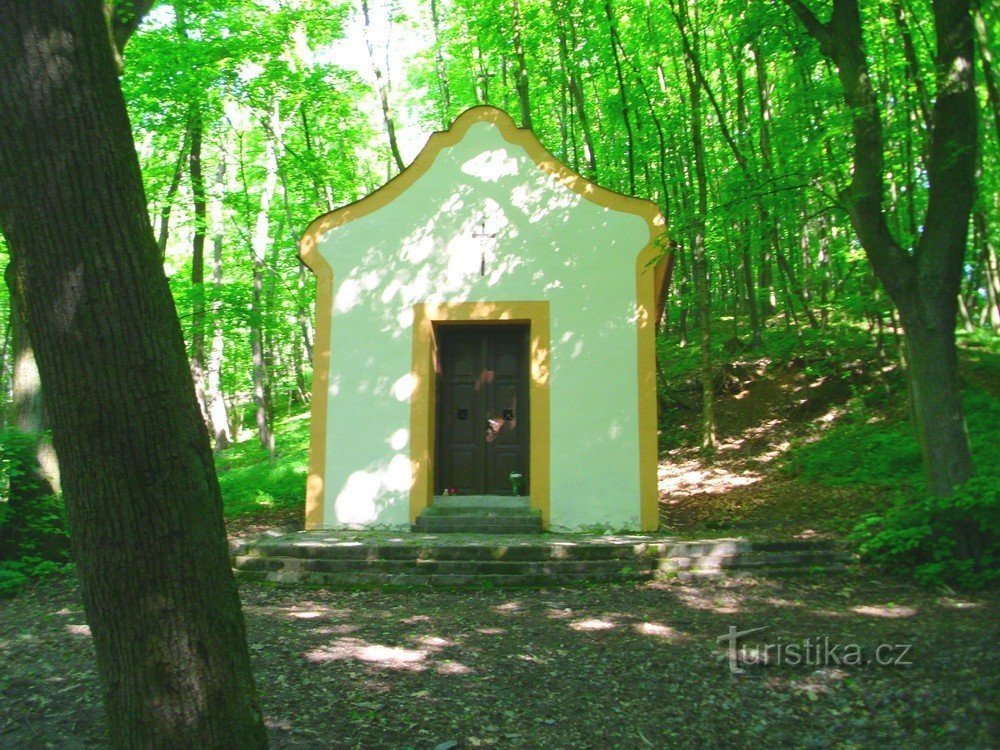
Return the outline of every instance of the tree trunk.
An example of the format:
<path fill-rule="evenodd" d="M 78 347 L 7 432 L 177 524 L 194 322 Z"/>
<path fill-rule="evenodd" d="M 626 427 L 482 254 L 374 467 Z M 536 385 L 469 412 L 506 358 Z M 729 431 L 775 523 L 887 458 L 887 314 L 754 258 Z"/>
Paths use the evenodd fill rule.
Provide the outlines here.
<path fill-rule="evenodd" d="M 968 441 L 961 401 L 961 391 L 957 368 L 957 352 L 952 332 L 927 326 L 903 317 L 903 322 L 914 414 L 917 421 L 918 433 L 922 436 L 921 447 L 925 466 L 934 466 L 936 470 L 928 473 L 928 492 L 941 496 L 950 495 L 954 487 L 967 480 L 973 473 L 973 465 L 970 453 L 962 448 Z"/>
<path fill-rule="evenodd" d="M 513 0 L 513 34 L 514 50 L 518 68 L 516 73 L 515 86 L 517 93 L 521 116 L 521 127 L 531 129 L 532 125 L 530 106 L 530 92 L 527 66 L 522 37 L 522 22 L 520 6 L 518 0 Z"/>
<path fill-rule="evenodd" d="M 157 243 L 161 259 L 165 256 L 166 249 L 169 233 L 170 216 L 172 212 L 174 198 L 179 188 L 183 172 L 183 164 L 185 159 L 188 140 L 188 132 L 186 128 L 178 150 L 178 154 L 170 183 L 160 210 L 159 221 L 159 229 Z"/>
<path fill-rule="evenodd" d="M 94 643 L 114 747 L 155 748 L 264 748 L 268 742 L 256 699 L 239 600 L 229 561 L 219 490 L 206 430 L 196 403 L 181 330 L 149 220 L 143 186 L 102 5 L 99 1 L 16 0 L 0 4 L 0 193 L 0 222 L 16 262 L 17 282 L 44 387 L 43 396 L 61 466 L 64 495 L 83 600 Z"/>
<path fill-rule="evenodd" d="M 880 106 L 869 72 L 857 0 L 834 0 L 831 21 L 823 23 L 800 0 L 784 0 L 819 44 L 821 51 L 836 63 L 845 102 L 852 112 L 853 174 L 841 197 L 847 208 L 853 226 L 875 272 L 899 310 L 907 346 L 908 375 L 918 436 L 924 457 L 928 491 L 944 497 L 974 474 L 974 465 L 964 425 L 954 335 L 970 213 L 974 201 L 978 115 L 974 82 L 974 49 L 970 0 L 934 0 L 933 11 L 937 44 L 935 55 L 937 92 L 931 116 L 933 126 L 927 161 L 928 201 L 921 234 L 914 253 L 908 253 L 892 234 L 883 205 L 885 189 L 885 149 Z"/>
<path fill-rule="evenodd" d="M 252 360 L 253 397 L 256 408 L 256 422 L 260 443 L 273 457 L 275 448 L 274 436 L 271 428 L 267 394 L 267 372 L 264 345 L 264 311 L 263 274 L 266 264 L 268 247 L 270 243 L 270 210 L 278 180 L 277 154 L 275 140 L 280 138 L 282 130 L 277 102 L 274 103 L 271 118 L 271 123 L 265 149 L 265 166 L 266 172 L 252 243 L 252 259 L 253 271 L 250 328 Z"/>
<path fill-rule="evenodd" d="M 635 195 L 635 138 L 631 122 L 627 91 L 619 55 L 620 44 L 617 28 L 617 24 L 612 6 L 611 0 L 605 0 L 604 5 L 611 41 L 611 50 L 621 103 L 621 113 L 627 137 L 626 144 L 627 148 L 626 157 L 629 181 L 629 195 Z"/>
<path fill-rule="evenodd" d="M 215 452 L 224 450 L 229 447 L 232 441 L 229 425 L 229 417 L 221 383 L 223 356 L 225 344 L 219 307 L 221 303 L 223 248 L 223 193 L 226 181 L 226 173 L 227 163 L 224 158 L 220 158 L 215 179 L 217 194 L 213 204 L 212 264 L 211 268 L 215 302 L 213 306 L 213 336 L 208 361 L 206 383 L 206 393 L 208 404 L 209 424 L 212 434 Z"/>
<path fill-rule="evenodd" d="M 206 355 L 205 336 L 204 252 L 206 236 L 206 207 L 205 184 L 201 161 L 203 128 L 200 102 L 195 101 L 191 108 L 189 169 L 193 203 L 192 268 L 191 277 L 192 287 L 191 368 L 196 397 L 204 419 L 208 421 L 209 416 L 205 385 Z"/>
<path fill-rule="evenodd" d="M 583 140 L 584 155 L 587 165 L 587 175 L 592 179 L 597 179 L 597 163 L 582 86 L 577 68 L 570 56 L 564 23 L 569 26 L 575 50 L 575 28 L 570 11 L 566 10 L 562 0 L 552 0 L 553 13 L 556 19 L 559 42 L 559 54 L 565 68 L 567 77 L 566 84 L 576 117 L 579 123 Z"/>
<path fill-rule="evenodd" d="M 451 98 L 446 66 L 443 54 L 440 27 L 440 19 L 439 0 L 430 0 L 430 10 L 434 42 L 435 68 L 436 76 L 442 103 L 442 112 L 441 123 L 443 128 L 449 127 L 450 123 Z"/>
<path fill-rule="evenodd" d="M 380 101 L 382 114 L 392 157 L 398 170 L 402 172 L 405 167 L 398 145 L 393 114 L 390 103 L 389 94 L 390 83 L 386 74 L 378 63 L 371 37 L 371 21 L 368 0 L 361 0 L 361 4 L 364 26 L 364 36 L 370 62 L 375 78 L 375 88 Z"/>

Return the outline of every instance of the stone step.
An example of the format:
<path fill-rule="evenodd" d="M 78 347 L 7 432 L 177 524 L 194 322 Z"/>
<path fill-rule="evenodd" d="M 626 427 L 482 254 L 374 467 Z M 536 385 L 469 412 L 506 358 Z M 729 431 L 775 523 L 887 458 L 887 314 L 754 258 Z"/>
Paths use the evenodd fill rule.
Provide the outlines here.
<path fill-rule="evenodd" d="M 245 545 L 237 549 L 236 554 L 242 559 L 257 557 L 275 557 L 372 561 L 377 560 L 407 560 L 426 559 L 449 560 L 506 560 L 517 561 L 572 560 L 611 560 L 644 558 L 654 560 L 662 556 L 655 548 L 651 552 L 646 545 L 581 545 L 545 542 L 530 544 L 520 539 L 514 543 L 468 544 L 423 544 L 415 543 L 392 545 L 337 544 L 330 545 L 271 542 Z"/>
<path fill-rule="evenodd" d="M 235 566 L 238 570 L 269 572 L 273 571 L 334 573 L 365 572 L 398 574 L 406 573 L 424 575 L 437 574 L 471 574 L 539 575 L 589 573 L 613 573 L 643 571 L 651 575 L 653 571 L 653 560 L 593 560 L 587 561 L 569 560 L 529 561 L 488 560 L 338 560 L 270 557 L 236 557 Z"/>
<path fill-rule="evenodd" d="M 559 586 L 586 583 L 604 583 L 638 581 L 649 579 L 649 572 L 623 570 L 608 572 L 568 572 L 537 574 L 457 574 L 439 573 L 426 575 L 403 573 L 390 574 L 370 572 L 335 573 L 272 571 L 248 571 L 235 569 L 237 580 L 261 582 L 292 586 L 311 586 L 337 588 L 359 586 L 398 587 L 430 586 L 443 588 L 456 587 L 536 587 Z"/>
<path fill-rule="evenodd" d="M 798 567 L 807 568 L 814 565 L 837 564 L 846 564 L 852 560 L 851 554 L 845 551 L 830 549 L 792 552 L 758 553 L 755 547 L 753 551 L 721 556 L 702 556 L 692 555 L 663 557 L 659 562 L 659 569 L 665 572 L 686 569 L 775 569 L 781 567 Z"/>
<path fill-rule="evenodd" d="M 510 517 L 470 515 L 436 516 L 429 517 L 421 515 L 415 521 L 412 528 L 414 532 L 439 534 L 450 533 L 513 534 L 542 533 L 541 516 Z"/>
<path fill-rule="evenodd" d="M 530 507 L 530 501 L 529 497 L 505 496 L 498 496 L 452 495 L 448 496 L 435 496 L 430 507 L 437 508 L 514 508 Z"/>
<path fill-rule="evenodd" d="M 743 539 L 680 541 L 652 536 L 631 535 L 598 537 L 525 534 L 494 541 L 491 535 L 464 537 L 404 534 L 378 538 L 353 537 L 335 532 L 305 532 L 244 544 L 235 551 L 234 567 L 240 578 L 277 583 L 324 586 L 387 585 L 411 586 L 516 585 L 548 586 L 588 581 L 617 581 L 675 577 L 690 580 L 728 576 L 797 575 L 843 571 L 853 562 L 852 554 L 831 544 L 767 542 L 759 544 Z M 455 517 L 448 514 L 440 517 L 449 520 Z"/>
<path fill-rule="evenodd" d="M 480 518 L 541 518 L 541 510 L 525 505 L 507 507 L 471 506 L 458 505 L 454 506 L 445 506 L 433 505 L 426 508 L 421 512 L 418 518 L 445 517 L 460 517 L 464 516 Z"/>

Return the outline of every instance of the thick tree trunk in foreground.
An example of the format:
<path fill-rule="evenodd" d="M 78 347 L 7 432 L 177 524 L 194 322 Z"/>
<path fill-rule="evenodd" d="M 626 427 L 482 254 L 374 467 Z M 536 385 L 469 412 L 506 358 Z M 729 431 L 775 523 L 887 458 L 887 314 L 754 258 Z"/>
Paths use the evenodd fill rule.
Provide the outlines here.
<path fill-rule="evenodd" d="M 900 245 L 891 232 L 884 207 L 884 139 L 878 96 L 869 73 L 857 0 L 834 0 L 831 20 L 823 24 L 801 0 L 785 0 L 820 46 L 822 52 L 836 63 L 845 101 L 853 113 L 853 178 L 842 196 L 854 228 L 874 270 L 900 312 L 908 351 L 908 372 L 915 420 L 924 460 L 928 492 L 945 497 L 975 473 L 964 421 L 954 332 L 970 214 L 974 199 L 977 140 L 977 108 L 973 83 L 974 60 L 972 15 L 969 0 L 934 0 L 933 9 L 937 46 L 935 57 L 937 92 L 931 116 L 933 126 L 928 159 L 929 196 L 922 232 L 912 253 Z"/>
<path fill-rule="evenodd" d="M 220 497 L 205 426 L 196 404 L 181 331 L 149 221 L 140 172 L 100 0 L 11 0 L 0 5 L 0 225 L 10 244 L 44 389 L 44 399 L 59 457 L 73 549 L 103 685 L 113 744 L 118 747 L 169 748 L 262 748 L 267 744 L 251 673 L 242 614 L 228 558 Z"/>

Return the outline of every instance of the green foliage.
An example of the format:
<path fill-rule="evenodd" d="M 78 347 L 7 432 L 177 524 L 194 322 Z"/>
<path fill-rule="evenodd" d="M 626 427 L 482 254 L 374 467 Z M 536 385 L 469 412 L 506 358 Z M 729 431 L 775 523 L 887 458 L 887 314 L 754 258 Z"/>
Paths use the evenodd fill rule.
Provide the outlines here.
<path fill-rule="evenodd" d="M 256 439 L 246 440 L 217 455 L 216 462 L 224 506 L 224 515 L 228 518 L 251 517 L 289 508 L 301 508 L 304 502 L 309 436 L 308 413 L 289 418 L 278 424 L 276 429 L 277 447 L 275 459 L 269 459 L 266 451 Z"/>
<path fill-rule="evenodd" d="M 795 448 L 787 461 L 790 469 L 821 485 L 854 487 L 889 486 L 898 488 L 892 506 L 866 516 L 854 531 L 853 538 L 865 558 L 889 568 L 910 571 L 925 583 L 952 582 L 965 587 L 981 586 L 1000 577 L 996 546 L 1000 531 L 1000 401 L 990 393 L 970 387 L 963 398 L 966 419 L 978 475 L 958 489 L 952 497 L 942 498 L 925 495 L 920 452 L 909 425 L 904 421 L 868 421 L 864 408 L 858 405 L 850 420 L 832 429 L 818 441 Z"/>
<path fill-rule="evenodd" d="M 917 485 L 922 482 L 920 449 L 908 424 L 904 422 L 888 423 L 884 420 L 867 422 L 862 411 L 853 413 L 848 421 L 834 429 L 817 441 L 800 447 L 791 453 L 787 466 L 792 472 L 817 483 L 828 486 L 876 485 L 882 486 Z"/>
<path fill-rule="evenodd" d="M 27 556 L 19 559 L 0 562 L 0 598 L 17 595 L 30 580 L 68 574 L 73 571 L 72 563 L 55 561 L 31 556 Z"/>
<path fill-rule="evenodd" d="M 31 470 L 41 436 L 14 430 L 0 431 L 0 559 L 7 558 L 0 563 L 0 596 L 16 593 L 29 578 L 39 577 L 66 570 L 69 564 L 67 532 L 64 507 L 60 497 L 39 492 L 38 480 Z"/>
<path fill-rule="evenodd" d="M 912 570 L 917 579 L 927 584 L 954 583 L 967 588 L 978 588 L 1000 580 L 1000 560 L 997 553 L 997 541 L 1000 536 L 1000 472 L 991 475 L 977 476 L 960 487 L 952 497 L 944 498 L 929 496 L 900 494 L 893 505 L 883 513 L 869 515 L 855 530 L 854 537 L 863 556 L 869 560 L 892 569 Z"/>

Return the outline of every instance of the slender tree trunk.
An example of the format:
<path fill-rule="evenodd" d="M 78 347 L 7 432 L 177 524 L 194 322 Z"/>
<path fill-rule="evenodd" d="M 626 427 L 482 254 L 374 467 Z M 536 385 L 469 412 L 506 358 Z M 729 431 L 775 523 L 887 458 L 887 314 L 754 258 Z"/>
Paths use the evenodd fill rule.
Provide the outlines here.
<path fill-rule="evenodd" d="M 207 213 L 206 206 L 205 184 L 201 161 L 202 153 L 203 127 L 200 101 L 192 104 L 190 128 L 191 143 L 189 161 L 189 168 L 193 203 L 192 276 L 192 289 L 191 368 L 196 397 L 204 419 L 208 422 L 209 413 L 205 387 L 206 354 L 205 335 L 204 250 L 205 246 Z"/>
<path fill-rule="evenodd" d="M 250 669 L 243 618 L 229 560 L 219 492 L 207 432 L 196 403 L 181 330 L 149 220 L 141 177 L 101 1 L 14 0 L 0 4 L 0 189 L 0 222 L 15 261 L 16 281 L 44 386 L 43 396 L 59 458 L 74 557 L 97 658 L 113 746 L 153 748 L 264 748 L 267 742 Z"/>
<path fill-rule="evenodd" d="M 227 161 L 221 157 L 215 175 L 216 195 L 213 205 L 212 263 L 211 268 L 214 294 L 213 315 L 213 335 L 208 361 L 206 383 L 209 421 L 215 452 L 224 450 L 230 446 L 232 440 L 226 403 L 222 390 L 222 368 L 225 342 L 220 311 L 223 282 L 223 193 L 226 182 Z"/>
<path fill-rule="evenodd" d="M 1000 89 L 997 82 L 997 77 L 993 67 L 993 48 L 990 42 L 987 24 L 982 13 L 979 0 L 975 0 L 972 4 L 974 17 L 974 26 L 980 61 L 993 120 L 996 137 L 1000 141 Z"/>
<path fill-rule="evenodd" d="M 440 30 L 441 26 L 439 0 L 430 0 L 430 10 L 434 40 L 435 70 L 442 103 L 442 114 L 441 121 L 442 127 L 446 127 L 450 124 L 451 98 L 450 89 L 443 52 L 443 44 Z"/>
<path fill-rule="evenodd" d="M 170 183 L 160 210 L 157 244 L 161 258 L 165 256 L 167 242 L 169 235 L 169 227 L 174 198 L 179 188 L 183 173 L 183 164 L 187 155 L 188 139 L 189 134 L 186 128 L 179 147 L 177 158 Z"/>
<path fill-rule="evenodd" d="M 364 39 L 374 74 L 376 92 L 379 98 L 384 123 L 392 156 L 398 171 L 402 172 L 405 166 L 399 150 L 395 127 L 395 123 L 390 102 L 389 90 L 390 86 L 387 74 L 383 71 L 376 57 L 371 37 L 371 21 L 368 0 L 361 0 L 361 5 L 364 24 Z"/>
<path fill-rule="evenodd" d="M 741 250 L 741 269 L 747 297 L 747 310 L 751 324 L 752 346 L 759 347 L 763 344 L 760 317 L 756 296 L 756 287 L 754 283 L 750 246 L 751 242 L 750 224 L 748 220 L 741 218 L 739 235 Z"/>
<path fill-rule="evenodd" d="M 564 0 L 552 0 L 553 13 L 557 21 L 560 57 L 564 61 L 567 77 L 567 86 L 583 139 L 584 157 L 587 164 L 588 176 L 592 179 L 597 179 L 597 160 L 585 103 L 585 99 L 578 69 L 570 55 L 564 23 L 569 26 L 571 38 L 575 48 L 575 27 L 570 12 L 563 4 Z"/>
<path fill-rule="evenodd" d="M 267 250 L 270 244 L 270 211 L 278 180 L 277 148 L 275 142 L 282 130 L 277 102 L 274 102 L 270 130 L 265 149 L 265 179 L 263 184 L 252 243 L 253 272 L 250 329 L 252 360 L 253 397 L 256 408 L 256 422 L 260 443 L 273 456 L 275 446 L 267 399 L 267 372 L 264 345 L 264 319 L 263 278 L 267 257 Z"/>
<path fill-rule="evenodd" d="M 621 103 L 621 113 L 627 137 L 627 147 L 626 158 L 629 181 L 629 195 L 635 195 L 635 138 L 631 121 L 626 84 L 624 78 L 619 52 L 620 44 L 617 27 L 617 23 L 612 6 L 611 0 L 605 0 L 604 5 L 605 12 L 609 27 L 612 54 Z"/>
<path fill-rule="evenodd" d="M 518 0 L 513 0 L 513 35 L 514 49 L 517 66 L 515 83 L 521 115 L 521 128 L 532 128 L 532 124 L 530 104 L 530 92 L 528 72 L 522 37 L 522 22 L 520 5 Z"/>

